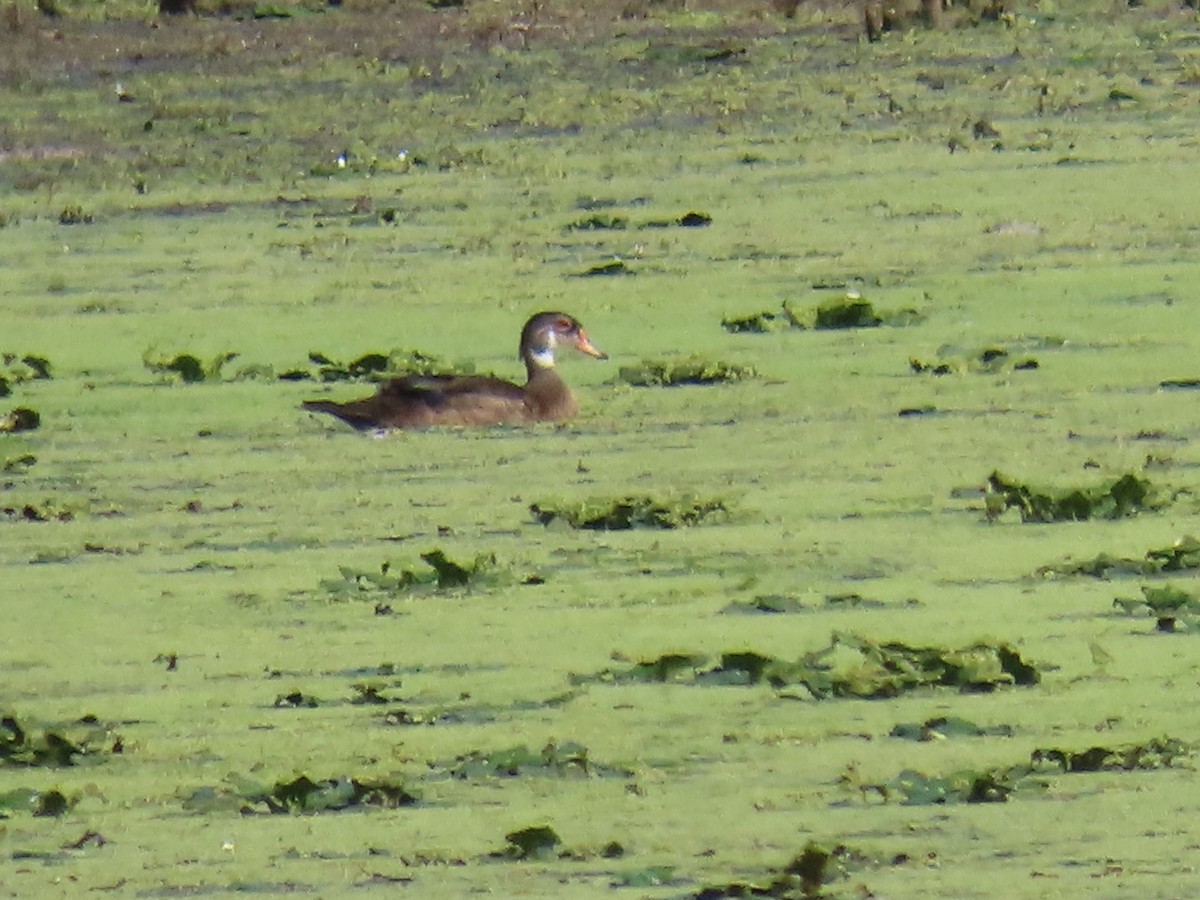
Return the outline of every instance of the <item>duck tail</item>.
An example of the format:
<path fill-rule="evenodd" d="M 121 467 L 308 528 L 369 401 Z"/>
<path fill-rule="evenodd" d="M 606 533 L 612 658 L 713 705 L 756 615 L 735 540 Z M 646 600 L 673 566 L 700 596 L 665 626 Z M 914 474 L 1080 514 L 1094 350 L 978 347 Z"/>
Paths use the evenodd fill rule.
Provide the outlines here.
<path fill-rule="evenodd" d="M 304 410 L 329 414 L 358 430 L 368 430 L 376 427 L 376 423 L 369 420 L 353 408 L 351 404 L 341 404 L 326 400 L 309 400 L 302 402 L 301 406 Z"/>

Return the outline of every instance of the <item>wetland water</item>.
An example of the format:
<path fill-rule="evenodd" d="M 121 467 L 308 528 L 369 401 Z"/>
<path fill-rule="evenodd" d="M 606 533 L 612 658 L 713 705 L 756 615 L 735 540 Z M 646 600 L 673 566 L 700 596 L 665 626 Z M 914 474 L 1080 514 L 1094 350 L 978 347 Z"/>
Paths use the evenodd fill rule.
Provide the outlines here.
<path fill-rule="evenodd" d="M 123 25 L 124 50 L 99 51 L 115 27 L 67 21 L 56 43 L 31 34 L 4 70 L 7 154 L 0 164 L 0 340 L 10 408 L 36 409 L 40 428 L 0 435 L 4 655 L 0 665 L 0 891 L 12 896 L 356 895 L 410 888 L 425 896 L 734 896 L 753 885 L 775 897 L 827 896 L 1186 896 L 1196 840 L 1190 551 L 1172 543 L 1195 531 L 1198 233 L 1191 183 L 1196 149 L 1196 20 L 1164 5 L 1096 19 L 1086 10 L 1028 10 L 1001 24 L 859 42 L 854 16 L 835 10 L 776 20 L 732 5 L 719 13 L 658 13 L 572 44 L 532 34 L 523 49 L 449 29 L 443 49 L 377 37 L 362 14 L 263 23 L 200 19 L 152 29 Z M 559 360 L 583 411 L 565 426 L 415 432 L 373 440 L 298 409 L 303 398 L 368 394 L 371 385 L 279 378 L 371 352 L 413 351 L 516 379 L 516 332 L 538 308 L 575 314 L 611 361 Z M 995 470 L 1035 491 L 1104 490 L 1128 474 L 1149 482 L 1155 502 L 1129 516 L 1033 524 L 983 491 Z M 712 386 L 634 386 L 621 374 L 686 370 L 684 359 L 743 376 Z M 818 307 L 859 296 L 885 321 L 876 327 L 813 329 Z M 644 527 L 607 531 L 578 525 L 625 503 Z M 201 363 L 198 381 L 165 367 L 185 353 Z M 412 35 L 448 21 L 422 9 Z"/>

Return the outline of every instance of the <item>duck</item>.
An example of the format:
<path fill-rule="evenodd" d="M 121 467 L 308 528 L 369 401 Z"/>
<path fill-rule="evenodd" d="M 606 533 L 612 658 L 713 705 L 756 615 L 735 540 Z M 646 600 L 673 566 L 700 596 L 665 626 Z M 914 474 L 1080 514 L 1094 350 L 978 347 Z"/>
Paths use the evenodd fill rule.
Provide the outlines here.
<path fill-rule="evenodd" d="M 520 336 L 519 356 L 525 365 L 527 377 L 523 385 L 488 376 L 406 376 L 384 382 L 373 396 L 342 403 L 325 400 L 309 400 L 301 403 L 304 410 L 328 414 L 360 431 L 385 432 L 393 430 L 441 427 L 484 427 L 567 420 L 578 413 L 578 402 L 555 368 L 555 349 L 566 346 L 602 361 L 609 356 L 592 344 L 581 324 L 567 313 L 546 311 L 535 314 L 525 323 Z"/>

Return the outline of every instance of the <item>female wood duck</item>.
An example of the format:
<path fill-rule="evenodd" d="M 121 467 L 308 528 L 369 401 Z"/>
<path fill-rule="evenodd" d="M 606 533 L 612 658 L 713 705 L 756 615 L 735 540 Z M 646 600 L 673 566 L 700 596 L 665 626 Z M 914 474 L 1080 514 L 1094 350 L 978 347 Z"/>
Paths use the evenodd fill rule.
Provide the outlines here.
<path fill-rule="evenodd" d="M 519 353 L 527 369 L 527 382 L 522 386 L 489 376 L 408 376 L 384 382 L 374 396 L 345 403 L 322 400 L 304 401 L 303 409 L 330 414 L 359 430 L 377 430 L 450 426 L 487 426 L 561 420 L 574 416 L 579 409 L 574 397 L 555 369 L 554 349 L 566 345 L 601 360 L 608 357 L 591 343 L 577 319 L 560 312 L 540 312 L 529 319 L 522 330 Z"/>

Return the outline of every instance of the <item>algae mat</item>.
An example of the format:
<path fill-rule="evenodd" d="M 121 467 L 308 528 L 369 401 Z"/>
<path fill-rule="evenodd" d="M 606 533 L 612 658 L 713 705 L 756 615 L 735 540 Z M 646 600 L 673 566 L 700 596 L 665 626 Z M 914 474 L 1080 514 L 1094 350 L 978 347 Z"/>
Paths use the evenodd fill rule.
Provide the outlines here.
<path fill-rule="evenodd" d="M 1002 23 L 860 43 L 853 10 L 802 11 L 793 20 L 732 4 L 683 11 L 650 4 L 644 18 L 618 19 L 572 43 L 573 15 L 513 20 L 486 41 L 461 13 L 409 9 L 416 31 L 445 41 L 409 46 L 352 10 L 280 21 L 63 24 L 60 38 L 4 63 L 5 155 L 0 163 L 2 413 L 27 408 L 0 432 L 4 652 L 0 668 L 0 891 L 11 896 L 598 896 L 1184 896 L 1194 878 L 1195 653 L 1188 615 L 1196 522 L 1198 218 L 1192 196 L 1200 42 L 1194 17 L 1161 5 L 1102 19 L 1086 7 L 1021 10 Z M 612 362 L 561 361 L 584 412 L 564 427 L 411 433 L 373 440 L 299 411 L 301 399 L 369 392 L 370 367 L 334 361 L 433 361 L 512 376 L 519 324 L 542 307 L 576 314 Z M 731 380 L 619 378 L 649 360 L 680 360 Z M 1075 521 L 1022 522 L 1021 509 L 1062 495 Z M 1128 484 L 1114 519 L 1074 512 Z M 136 48 L 63 62 L 55 53 L 107 41 Z"/>

